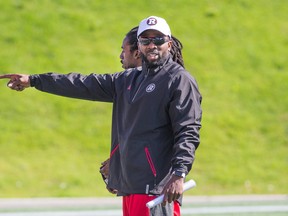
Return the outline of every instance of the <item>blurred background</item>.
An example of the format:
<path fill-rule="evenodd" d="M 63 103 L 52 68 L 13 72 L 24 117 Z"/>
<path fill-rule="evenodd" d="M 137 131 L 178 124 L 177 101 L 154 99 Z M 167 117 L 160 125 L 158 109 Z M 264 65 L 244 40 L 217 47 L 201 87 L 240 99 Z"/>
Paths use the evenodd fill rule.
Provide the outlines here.
<path fill-rule="evenodd" d="M 284 0 L 260 0 L 256 1 L 244 0 L 191 0 L 151 0 L 141 1 L 123 0 L 119 1 L 67 0 L 10 0 L 0 2 L 0 74 L 13 73 L 35 74 L 54 71 L 61 73 L 77 72 L 85 74 L 118 72 L 122 70 L 119 57 L 123 38 L 128 31 L 146 17 L 153 15 L 165 18 L 171 27 L 172 32 L 184 45 L 183 54 L 186 68 L 196 79 L 203 97 L 203 117 L 201 133 L 201 143 L 196 154 L 196 160 L 188 177 L 195 179 L 198 187 L 186 193 L 192 195 L 271 194 L 288 194 L 287 174 L 288 156 L 288 84 L 288 2 Z M 0 198 L 25 197 L 79 197 L 112 196 L 107 192 L 99 172 L 100 163 L 108 157 L 110 148 L 111 104 L 72 99 L 46 94 L 30 88 L 22 92 L 12 91 L 6 87 L 7 80 L 0 80 Z"/>

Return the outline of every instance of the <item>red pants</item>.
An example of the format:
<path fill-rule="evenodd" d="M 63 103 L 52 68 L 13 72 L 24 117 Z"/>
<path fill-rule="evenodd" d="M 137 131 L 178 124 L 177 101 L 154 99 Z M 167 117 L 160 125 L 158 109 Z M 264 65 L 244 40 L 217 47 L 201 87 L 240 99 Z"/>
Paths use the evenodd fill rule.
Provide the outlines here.
<path fill-rule="evenodd" d="M 125 196 L 123 197 L 122 202 L 123 212 L 123 216 L 150 216 L 150 212 L 149 208 L 146 207 L 146 203 L 156 198 L 158 196 L 151 196 L 143 194 L 131 194 L 133 195 Z M 180 216 L 180 206 L 178 202 L 176 201 L 175 201 L 172 209 L 173 215 L 171 213 L 171 216 Z"/>

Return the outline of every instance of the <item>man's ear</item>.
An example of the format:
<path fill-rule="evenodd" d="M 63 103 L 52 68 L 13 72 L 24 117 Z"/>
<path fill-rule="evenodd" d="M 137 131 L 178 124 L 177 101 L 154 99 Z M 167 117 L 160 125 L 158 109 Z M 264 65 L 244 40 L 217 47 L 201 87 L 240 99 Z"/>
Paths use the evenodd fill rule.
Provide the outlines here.
<path fill-rule="evenodd" d="M 168 52 L 169 50 L 169 53 L 172 48 L 172 41 L 169 41 L 168 44 Z"/>
<path fill-rule="evenodd" d="M 135 50 L 133 54 L 133 56 L 135 59 L 139 59 L 141 57 L 140 52 L 140 50 Z"/>

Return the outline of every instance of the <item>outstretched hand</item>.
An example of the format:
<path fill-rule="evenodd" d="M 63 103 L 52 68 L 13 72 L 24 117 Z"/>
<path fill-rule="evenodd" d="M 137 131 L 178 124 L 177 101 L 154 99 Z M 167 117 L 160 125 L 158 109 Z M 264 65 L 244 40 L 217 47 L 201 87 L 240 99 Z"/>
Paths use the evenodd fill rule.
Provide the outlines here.
<path fill-rule="evenodd" d="M 4 75 L 0 75 L 0 79 L 4 79 L 6 78 L 11 80 L 7 83 L 7 85 L 8 87 L 14 90 L 18 91 L 22 91 L 26 88 L 30 87 L 30 84 L 29 75 L 17 74 L 6 74 Z"/>

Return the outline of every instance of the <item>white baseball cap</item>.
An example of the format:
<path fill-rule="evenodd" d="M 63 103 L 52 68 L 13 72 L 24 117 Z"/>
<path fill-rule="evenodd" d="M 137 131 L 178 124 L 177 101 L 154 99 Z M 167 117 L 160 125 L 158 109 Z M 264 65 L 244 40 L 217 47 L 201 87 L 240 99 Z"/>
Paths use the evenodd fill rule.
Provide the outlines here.
<path fill-rule="evenodd" d="M 155 16 L 151 16 L 147 18 L 142 20 L 139 25 L 139 27 L 137 33 L 137 37 L 139 37 L 144 31 L 149 30 L 156 30 L 160 32 L 165 35 L 168 35 L 171 39 L 171 32 L 170 28 L 165 19 L 164 19 L 160 17 Z"/>

